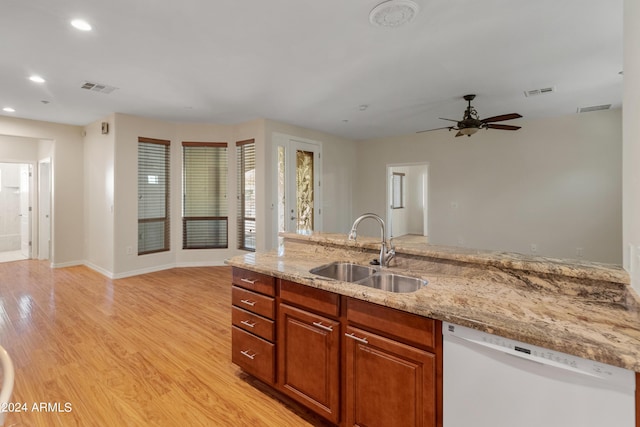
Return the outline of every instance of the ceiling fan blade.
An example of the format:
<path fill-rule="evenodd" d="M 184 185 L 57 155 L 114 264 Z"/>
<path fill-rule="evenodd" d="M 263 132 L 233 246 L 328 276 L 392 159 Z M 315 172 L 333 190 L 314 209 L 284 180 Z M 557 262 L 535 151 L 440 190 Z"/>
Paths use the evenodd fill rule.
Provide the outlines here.
<path fill-rule="evenodd" d="M 448 127 L 444 127 L 429 129 L 422 130 L 420 131 L 415 132 L 417 133 L 422 133 L 432 131 L 444 129 L 448 129 L 450 130 L 453 128 L 450 126 L 446 126 Z"/>
<path fill-rule="evenodd" d="M 481 121 L 482 123 L 486 123 L 502 121 L 515 119 L 523 117 L 520 114 L 516 113 L 509 113 L 511 114 L 506 114 L 492 117 L 483 119 Z"/>
<path fill-rule="evenodd" d="M 457 123 L 459 120 L 450 119 L 446 118 L 438 118 L 444 120 L 452 121 Z"/>
<path fill-rule="evenodd" d="M 487 124 L 487 126 L 486 127 L 491 129 L 510 130 L 517 130 L 521 128 L 520 126 L 516 126 L 499 124 Z"/>
<path fill-rule="evenodd" d="M 465 135 L 460 131 L 458 131 L 456 135 L 455 136 L 455 137 L 459 137 Z"/>

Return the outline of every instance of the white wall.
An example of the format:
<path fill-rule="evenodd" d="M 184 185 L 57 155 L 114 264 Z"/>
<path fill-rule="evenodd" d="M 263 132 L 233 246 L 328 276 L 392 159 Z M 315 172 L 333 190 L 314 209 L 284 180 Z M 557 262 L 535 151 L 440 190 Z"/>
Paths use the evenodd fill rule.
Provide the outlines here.
<path fill-rule="evenodd" d="M 113 129 L 114 116 L 112 115 L 108 117 L 90 124 L 84 128 L 86 135 L 84 139 L 84 163 L 86 167 L 84 173 L 84 221 L 85 225 L 84 244 L 84 255 L 85 263 L 94 269 L 108 275 L 114 270 L 114 153 L 115 141 Z M 103 121 L 110 122 L 111 128 L 109 133 L 104 136 L 101 132 L 101 125 Z"/>
<path fill-rule="evenodd" d="M 623 133 L 623 233 L 624 265 L 631 275 L 632 284 L 635 290 L 640 293 L 640 129 L 640 53 L 637 48 L 640 44 L 640 29 L 638 25 L 640 21 L 640 3 L 636 0 L 624 0 L 624 66 Z M 632 258 L 630 254 L 630 247 L 634 248 Z"/>
<path fill-rule="evenodd" d="M 53 244 L 51 258 L 53 266 L 59 266 L 81 264 L 83 260 L 84 207 L 83 196 L 83 155 L 82 128 L 78 126 L 66 125 L 0 116 L 0 135 L 13 136 L 53 141 L 51 153 L 52 162 L 53 194 L 52 232 Z"/>
<path fill-rule="evenodd" d="M 576 259 L 576 248 L 582 248 L 585 259 L 620 264 L 622 259 L 621 243 L 621 110 L 612 110 L 540 120 L 520 121 L 522 129 L 516 132 L 489 130 L 479 132 L 471 138 L 456 138 L 446 130 L 359 142 L 357 148 L 358 162 L 354 204 L 357 213 L 370 211 L 385 215 L 384 179 L 387 164 L 414 162 L 429 162 L 429 238 L 431 243 L 484 249 L 531 253 L 530 244 L 537 245 L 538 255 Z M 363 228 L 370 236 L 379 234 L 375 229 L 366 229 L 363 222 Z"/>

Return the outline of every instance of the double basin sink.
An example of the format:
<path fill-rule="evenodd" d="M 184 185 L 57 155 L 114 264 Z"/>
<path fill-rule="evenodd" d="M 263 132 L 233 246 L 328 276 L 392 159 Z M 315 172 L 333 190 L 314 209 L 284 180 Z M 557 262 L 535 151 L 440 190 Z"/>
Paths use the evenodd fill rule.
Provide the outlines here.
<path fill-rule="evenodd" d="M 340 281 L 352 283 L 396 293 L 407 293 L 416 291 L 427 285 L 427 281 L 419 278 L 406 276 L 382 270 L 378 267 L 371 267 L 345 262 L 336 262 L 329 264 L 310 269 L 310 273 L 320 276 Z"/>

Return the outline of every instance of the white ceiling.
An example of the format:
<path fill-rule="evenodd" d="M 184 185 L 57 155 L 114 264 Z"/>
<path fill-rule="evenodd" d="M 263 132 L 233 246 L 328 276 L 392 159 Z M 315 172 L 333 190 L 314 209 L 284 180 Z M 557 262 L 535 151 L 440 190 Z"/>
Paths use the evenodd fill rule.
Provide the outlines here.
<path fill-rule="evenodd" d="M 11 105 L 17 112 L 0 114 L 83 126 L 117 112 L 170 121 L 233 124 L 257 118 L 268 118 L 357 140 L 408 133 L 450 125 L 438 117 L 461 119 L 466 103 L 461 97 L 470 92 L 478 95 L 473 103 L 482 118 L 512 112 L 523 114 L 523 120 L 575 113 L 577 108 L 603 104 L 622 106 L 622 0 L 415 0 L 421 8 L 413 23 L 394 29 L 375 27 L 369 23 L 369 12 L 380 0 L 0 0 L 0 108 Z M 80 89 L 85 80 L 117 87 L 110 95 Z M 71 18 L 82 17 L 93 25 L 93 32 L 82 33 L 68 25 Z M 528 98 L 522 92 L 555 85 L 557 92 Z M 27 79 L 33 73 L 46 78 L 45 84 L 36 84 Z"/>

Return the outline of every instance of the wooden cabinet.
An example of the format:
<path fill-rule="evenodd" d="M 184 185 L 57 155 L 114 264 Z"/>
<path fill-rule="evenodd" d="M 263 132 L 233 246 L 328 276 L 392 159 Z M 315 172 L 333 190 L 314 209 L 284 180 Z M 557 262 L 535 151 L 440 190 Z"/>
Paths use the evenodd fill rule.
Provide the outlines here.
<path fill-rule="evenodd" d="M 347 338 L 345 343 L 346 361 L 346 403 L 346 426 L 374 427 L 379 426 L 436 426 L 436 358 L 434 354 L 357 328 L 347 327 Z"/>
<path fill-rule="evenodd" d="M 442 427 L 442 345 L 441 322 L 412 314 L 288 281 L 241 269 L 234 267 L 232 297 L 232 360 L 248 373 L 261 379 L 333 423 L 343 426 L 378 427 L 396 426 Z"/>
<path fill-rule="evenodd" d="M 232 305 L 232 361 L 248 373 L 270 384 L 275 384 L 275 358 L 276 352 L 275 341 L 275 279 L 269 276 L 237 268 L 233 268 Z"/>
<path fill-rule="evenodd" d="M 345 332 L 344 352 L 345 356 L 345 426 L 380 427 L 394 425 L 410 427 L 434 427 L 442 425 L 441 384 L 442 363 L 440 322 L 426 318 L 354 299 L 347 299 L 347 317 L 348 325 Z"/>
<path fill-rule="evenodd" d="M 340 394 L 340 322 L 321 314 L 337 315 L 339 297 L 334 294 L 286 281 L 281 281 L 281 301 L 278 312 L 278 387 L 285 393 L 334 423 L 339 422 Z M 291 306 L 298 303 L 299 307 Z"/>

